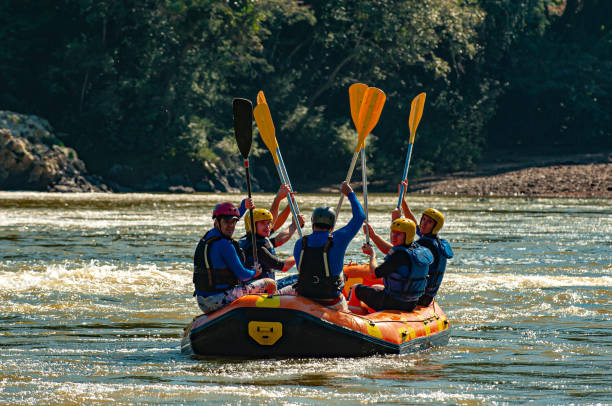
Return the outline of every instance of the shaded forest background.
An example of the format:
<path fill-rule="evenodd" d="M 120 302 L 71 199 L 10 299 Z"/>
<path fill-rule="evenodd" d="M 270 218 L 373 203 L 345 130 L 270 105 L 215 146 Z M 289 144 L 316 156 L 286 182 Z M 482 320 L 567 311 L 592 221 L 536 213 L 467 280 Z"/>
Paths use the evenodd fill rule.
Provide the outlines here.
<path fill-rule="evenodd" d="M 277 128 L 277 138 L 291 178 L 298 191 L 340 182 L 344 178 L 357 137 L 351 124 L 348 94 L 350 83 L 361 82 L 384 89 L 387 99 L 380 121 L 367 143 L 369 180 L 400 179 L 407 147 L 409 104 L 415 95 L 425 90 L 427 99 L 414 150 L 410 175 L 419 176 L 469 169 L 492 154 L 532 151 L 546 153 L 599 151 L 612 148 L 612 0 L 421 0 L 415 1 L 369 0 L 304 1 L 280 0 L 241 1 L 171 0 L 108 1 L 100 0 L 2 0 L 0 8 L 0 109 L 48 118 L 63 143 L 76 149 L 91 171 L 121 185 L 136 187 L 156 178 L 172 179 L 171 183 L 192 186 L 212 174 L 209 163 L 241 173 L 241 159 L 234 141 L 231 108 L 232 97 L 244 97 L 255 101 L 258 90 L 264 90 Z M 261 188 L 274 191 L 279 183 L 270 155 L 257 135 L 251 166 Z"/>

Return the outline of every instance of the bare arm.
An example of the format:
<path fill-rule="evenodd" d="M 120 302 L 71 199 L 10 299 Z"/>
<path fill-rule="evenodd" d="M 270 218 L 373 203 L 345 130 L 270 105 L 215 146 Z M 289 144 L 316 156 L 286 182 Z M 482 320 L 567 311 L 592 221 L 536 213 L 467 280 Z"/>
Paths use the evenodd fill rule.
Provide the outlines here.
<path fill-rule="evenodd" d="M 290 190 L 288 185 L 284 184 L 282 184 L 279 189 L 274 199 L 270 208 L 270 211 L 273 217 L 273 224 L 276 219 L 277 220 L 280 203 Z"/>
<path fill-rule="evenodd" d="M 375 278 L 375 269 L 376 269 L 378 265 L 377 263 L 376 256 L 372 247 L 368 244 L 363 244 L 362 247 L 362 252 L 370 256 L 369 261 L 369 270 L 372 277 Z"/>
<path fill-rule="evenodd" d="M 418 225 L 419 224 L 414 214 L 409 207 L 405 199 L 405 193 L 403 197 L 402 195 L 402 204 L 401 204 L 403 212 L 405 217 L 411 220 L 416 224 Z M 396 213 L 394 209 L 394 211 L 392 214 L 392 219 L 394 220 L 398 218 L 399 218 L 399 213 Z M 407 190 L 407 181 L 403 180 L 399 187 L 401 190 L 401 185 L 403 185 L 404 186 L 404 190 Z"/>
<path fill-rule="evenodd" d="M 296 224 L 295 226 L 295 221 L 292 221 L 292 224 L 285 230 L 284 230 L 278 234 L 275 238 L 275 246 L 280 246 L 290 239 L 297 229 Z M 302 228 L 304 224 L 304 220 L 303 215 L 299 214 L 298 217 L 300 221 L 300 225 Z"/>
<path fill-rule="evenodd" d="M 369 231 L 370 237 L 374 243 L 377 247 L 382 253 L 387 254 L 388 252 L 392 247 L 392 245 L 388 242 L 383 239 L 380 235 L 378 235 L 368 223 L 365 223 L 364 228 L 364 232 L 366 232 L 366 226 L 368 231 Z"/>

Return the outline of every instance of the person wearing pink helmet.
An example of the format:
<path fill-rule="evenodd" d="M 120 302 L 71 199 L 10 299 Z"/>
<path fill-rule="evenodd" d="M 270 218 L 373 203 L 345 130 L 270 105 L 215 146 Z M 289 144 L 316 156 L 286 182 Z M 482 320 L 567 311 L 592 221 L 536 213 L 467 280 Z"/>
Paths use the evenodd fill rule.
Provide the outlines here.
<path fill-rule="evenodd" d="M 223 202 L 216 205 L 213 212 L 214 227 L 205 234 L 198 243 L 194 256 L 194 267 L 193 282 L 195 286 L 194 296 L 196 296 L 199 307 L 206 314 L 213 312 L 231 303 L 236 299 L 245 295 L 257 293 L 265 293 L 272 294 L 276 293 L 276 284 L 274 280 L 267 278 L 252 280 L 261 274 L 261 266 L 256 266 L 252 269 L 245 268 L 245 256 L 237 241 L 232 238 L 237 222 L 247 209 L 255 208 L 251 198 L 242 200 L 240 208 L 236 208 L 231 202 Z"/>

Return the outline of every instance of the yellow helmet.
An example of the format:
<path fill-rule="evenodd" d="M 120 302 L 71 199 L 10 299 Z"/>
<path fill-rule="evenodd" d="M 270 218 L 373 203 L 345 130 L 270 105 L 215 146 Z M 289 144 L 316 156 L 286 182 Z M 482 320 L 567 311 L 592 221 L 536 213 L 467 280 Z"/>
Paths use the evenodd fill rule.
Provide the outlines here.
<path fill-rule="evenodd" d="M 391 226 L 391 230 L 394 231 L 401 232 L 405 233 L 406 237 L 405 242 L 406 245 L 411 243 L 414 239 L 416 231 L 416 227 L 415 223 L 411 220 L 406 218 L 398 218 L 392 222 Z"/>
<path fill-rule="evenodd" d="M 254 222 L 256 223 L 259 221 L 268 220 L 272 221 L 273 217 L 270 211 L 266 209 L 254 209 L 253 214 Z M 250 211 L 247 211 L 245 218 L 245 227 L 247 233 L 251 232 L 251 228 Z"/>
<path fill-rule="evenodd" d="M 434 226 L 432 230 L 432 234 L 434 234 L 434 235 L 438 233 L 442 227 L 444 223 L 444 218 L 443 214 L 439 211 L 435 209 L 431 208 L 427 208 L 422 214 L 427 216 L 434 220 L 436 224 Z"/>

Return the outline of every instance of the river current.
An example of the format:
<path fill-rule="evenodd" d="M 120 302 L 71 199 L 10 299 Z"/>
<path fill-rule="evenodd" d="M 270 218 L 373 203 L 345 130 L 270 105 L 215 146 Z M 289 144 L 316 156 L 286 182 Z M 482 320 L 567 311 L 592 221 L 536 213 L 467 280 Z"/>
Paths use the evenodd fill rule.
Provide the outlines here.
<path fill-rule="evenodd" d="M 240 201 L 239 195 L 91 194 L 64 194 L 0 192 L 0 404 L 276 404 L 299 405 L 392 404 L 611 404 L 612 396 L 612 211 L 610 199 L 488 198 L 408 196 L 415 213 L 431 206 L 443 211 L 447 220 L 441 235 L 452 243 L 456 255 L 450 262 L 437 300 L 450 320 L 451 336 L 448 345 L 413 354 L 331 359 L 194 359 L 180 353 L 182 329 L 200 311 L 192 295 L 192 256 L 198 240 L 212 224 L 210 213 L 218 200 Z M 376 231 L 387 236 L 394 195 L 369 195 L 369 218 Z M 308 216 L 321 203 L 334 207 L 339 195 L 297 195 L 301 210 Z M 360 233 L 349 246 L 346 261 L 366 262 L 360 248 L 365 238 Z M 269 207 L 272 195 L 255 195 L 259 207 Z M 347 222 L 351 212 L 346 199 L 338 224 Z M 296 237 L 279 250 L 289 256 Z M 234 236 L 244 235 L 241 221 Z"/>

